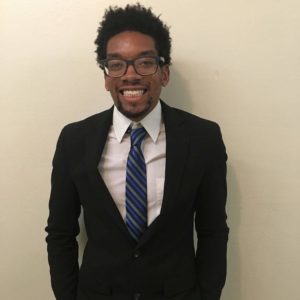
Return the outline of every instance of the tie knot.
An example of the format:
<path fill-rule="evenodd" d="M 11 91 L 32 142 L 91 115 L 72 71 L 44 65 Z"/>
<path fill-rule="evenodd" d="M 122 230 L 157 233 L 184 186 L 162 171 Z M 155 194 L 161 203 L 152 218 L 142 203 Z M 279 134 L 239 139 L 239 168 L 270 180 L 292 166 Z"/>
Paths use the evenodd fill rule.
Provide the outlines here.
<path fill-rule="evenodd" d="M 132 128 L 130 129 L 131 145 L 134 146 L 140 146 L 146 134 L 146 131 L 144 127 L 137 127 L 139 128 L 132 129 Z"/>

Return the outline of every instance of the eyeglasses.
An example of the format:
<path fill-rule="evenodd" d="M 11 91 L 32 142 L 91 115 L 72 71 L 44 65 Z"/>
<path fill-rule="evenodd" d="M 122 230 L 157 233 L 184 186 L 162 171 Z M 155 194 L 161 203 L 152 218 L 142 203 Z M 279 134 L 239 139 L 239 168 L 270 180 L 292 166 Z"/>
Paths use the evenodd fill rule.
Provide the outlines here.
<path fill-rule="evenodd" d="M 163 65 L 165 61 L 163 57 L 153 56 L 147 57 L 139 57 L 135 59 L 131 60 L 115 59 L 105 59 L 100 61 L 100 68 L 104 70 L 105 75 L 116 78 L 116 77 L 120 77 L 126 74 L 129 65 L 132 65 L 136 73 L 142 76 L 152 75 L 156 73 L 159 65 Z"/>

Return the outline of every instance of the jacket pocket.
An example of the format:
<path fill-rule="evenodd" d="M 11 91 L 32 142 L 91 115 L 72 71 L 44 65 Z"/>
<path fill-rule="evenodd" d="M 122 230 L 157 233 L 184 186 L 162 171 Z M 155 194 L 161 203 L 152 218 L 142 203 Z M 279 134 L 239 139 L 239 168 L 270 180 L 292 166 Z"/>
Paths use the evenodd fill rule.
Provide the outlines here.
<path fill-rule="evenodd" d="M 194 287 L 196 283 L 196 279 L 195 277 L 187 276 L 179 276 L 181 277 L 176 277 L 168 279 L 165 283 L 164 286 L 164 295 L 168 298 L 175 296 L 181 293 L 193 288 Z"/>
<path fill-rule="evenodd" d="M 104 281 L 92 272 L 89 272 L 85 270 L 80 270 L 79 274 L 79 278 L 78 287 L 80 291 L 81 289 L 83 293 L 93 295 L 106 295 L 108 296 L 112 294 L 112 290 L 110 285 L 108 283 Z"/>

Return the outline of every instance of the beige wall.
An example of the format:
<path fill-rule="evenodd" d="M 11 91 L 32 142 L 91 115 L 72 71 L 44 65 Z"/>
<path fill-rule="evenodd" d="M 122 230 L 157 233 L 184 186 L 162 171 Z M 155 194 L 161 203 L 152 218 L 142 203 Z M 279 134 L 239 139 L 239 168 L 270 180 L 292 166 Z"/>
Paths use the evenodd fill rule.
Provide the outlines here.
<path fill-rule="evenodd" d="M 140 1 L 154 8 L 171 27 L 173 39 L 173 53 L 172 80 L 162 96 L 169 103 L 220 123 L 229 155 L 229 188 L 228 211 L 230 228 L 228 277 L 222 300 L 299 300 L 300 258 L 300 88 L 300 5 L 298 0 L 223 1 L 175 0 L 156 1 Z M 51 161 L 57 137 L 63 125 L 97 112 L 111 105 L 110 96 L 104 91 L 102 74 L 96 66 L 93 43 L 97 26 L 105 8 L 110 4 L 123 4 L 128 1 L 79 0 L 1 0 L 0 5 L 0 135 L 0 199 L 1 203 L 0 224 L 0 298 L 6 300 L 53 299 L 50 288 L 44 236 L 50 181 Z"/>

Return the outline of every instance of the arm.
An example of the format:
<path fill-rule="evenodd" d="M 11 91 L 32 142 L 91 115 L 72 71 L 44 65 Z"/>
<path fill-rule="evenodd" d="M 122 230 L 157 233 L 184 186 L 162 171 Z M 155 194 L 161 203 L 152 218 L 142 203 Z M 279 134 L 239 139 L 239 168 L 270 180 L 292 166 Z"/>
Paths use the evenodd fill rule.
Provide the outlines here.
<path fill-rule="evenodd" d="M 71 177 L 68 165 L 68 157 L 66 153 L 64 138 L 64 129 L 58 140 L 57 146 L 53 161 L 53 169 L 51 179 L 51 192 L 49 204 L 49 211 L 48 226 L 45 228 L 48 234 L 46 238 L 48 254 L 48 259 L 50 268 L 51 282 L 56 299 L 61 300 L 75 300 L 77 287 L 78 275 L 78 246 L 76 238 L 79 232 L 78 218 L 80 213 L 80 203 L 78 197 L 77 192 Z"/>
<path fill-rule="evenodd" d="M 216 127 L 217 130 L 212 135 L 213 143 L 210 145 L 206 168 L 199 188 L 196 209 L 195 227 L 197 232 L 198 240 L 196 259 L 201 297 L 204 300 L 219 300 L 220 298 L 222 289 L 225 283 L 226 273 L 226 257 L 228 234 L 228 228 L 226 222 L 226 213 L 225 209 L 227 192 L 226 181 L 226 162 L 227 158 L 219 127 Z"/>

